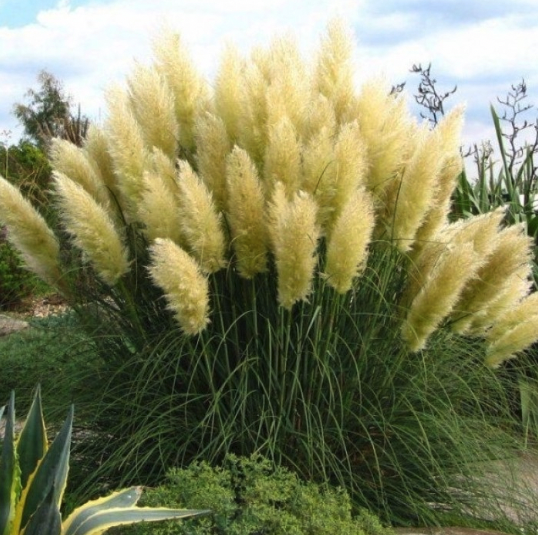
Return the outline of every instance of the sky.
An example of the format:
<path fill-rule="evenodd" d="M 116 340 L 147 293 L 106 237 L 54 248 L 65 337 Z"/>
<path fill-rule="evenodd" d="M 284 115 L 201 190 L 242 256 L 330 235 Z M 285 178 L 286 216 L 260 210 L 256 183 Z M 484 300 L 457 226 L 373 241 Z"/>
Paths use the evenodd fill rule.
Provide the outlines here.
<path fill-rule="evenodd" d="M 14 103 L 26 103 L 25 94 L 29 87 L 37 89 L 37 75 L 43 68 L 62 81 L 65 91 L 92 121 L 102 122 L 106 116 L 105 91 L 114 83 L 123 82 L 136 61 L 147 62 L 151 60 L 152 43 L 165 25 L 181 33 L 201 71 L 210 81 L 216 70 L 225 43 L 232 42 L 246 53 L 255 45 L 268 45 L 273 36 L 291 31 L 295 35 L 304 54 L 314 53 L 328 21 L 336 16 L 342 17 L 350 27 L 355 43 L 356 88 L 371 77 L 384 75 L 391 84 L 405 82 L 410 106 L 420 78 L 409 72 L 413 64 L 430 65 L 440 91 L 448 91 L 457 85 L 457 92 L 445 102 L 448 109 L 460 103 L 466 103 L 466 120 L 463 135 L 464 145 L 495 139 L 490 112 L 490 103 L 503 112 L 496 98 L 506 96 L 512 85 L 526 80 L 528 97 L 524 103 L 538 105 L 538 0 L 0 0 L 0 143 L 15 143 L 23 132 L 12 113 Z M 538 108 L 525 115 L 533 123 L 538 116 Z"/>

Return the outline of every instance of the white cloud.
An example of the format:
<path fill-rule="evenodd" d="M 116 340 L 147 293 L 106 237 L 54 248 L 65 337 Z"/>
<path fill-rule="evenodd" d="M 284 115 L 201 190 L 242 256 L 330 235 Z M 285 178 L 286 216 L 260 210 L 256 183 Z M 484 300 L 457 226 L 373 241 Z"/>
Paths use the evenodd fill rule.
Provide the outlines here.
<path fill-rule="evenodd" d="M 130 0 L 96 1 L 74 8 L 65 0 L 61 0 L 57 7 L 40 12 L 33 24 L 14 29 L 0 27 L 0 131 L 7 128 L 14 129 L 15 121 L 8 113 L 13 103 L 21 100 L 28 87 L 35 86 L 35 77 L 40 69 L 47 69 L 64 82 L 65 89 L 94 121 L 104 114 L 104 90 L 113 82 L 124 80 L 135 58 L 144 62 L 151 56 L 151 42 L 164 24 L 180 31 L 201 71 L 209 76 L 214 72 L 224 41 L 231 40 L 245 51 L 255 44 L 266 44 L 276 32 L 293 31 L 304 50 L 315 48 L 329 17 L 339 14 L 356 30 L 358 81 L 383 72 L 392 84 L 408 79 L 411 92 L 419 80 L 410 76 L 409 69 L 413 63 L 432 64 L 442 87 L 448 89 L 458 82 L 459 88 L 452 102 L 467 101 L 471 119 L 466 128 L 466 139 L 489 130 L 488 104 L 524 75 L 538 105 L 538 64 L 535 60 L 535 52 L 538 48 L 538 11 L 531 9 L 537 0 L 510 0 L 510 5 L 518 5 L 510 15 L 506 0 L 483 0 L 466 15 L 460 2 L 441 0 L 434 9 L 413 0 L 383 3 L 378 0 L 246 0 L 225 1 L 219 0 Z M 450 14 L 450 25 L 443 24 L 443 13 Z"/>

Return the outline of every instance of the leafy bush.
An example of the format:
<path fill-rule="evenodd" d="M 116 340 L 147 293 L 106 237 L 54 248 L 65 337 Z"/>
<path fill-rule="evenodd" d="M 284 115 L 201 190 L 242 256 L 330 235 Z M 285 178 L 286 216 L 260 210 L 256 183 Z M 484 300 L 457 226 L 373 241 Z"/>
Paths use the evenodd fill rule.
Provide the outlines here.
<path fill-rule="evenodd" d="M 207 462 L 195 463 L 185 469 L 173 469 L 168 473 L 166 483 L 158 488 L 147 490 L 143 497 L 143 503 L 154 506 L 198 508 L 203 503 L 213 512 L 205 517 L 180 524 L 168 522 L 155 526 L 141 524 L 127 528 L 116 528 L 112 533 L 127 535 L 170 535 L 177 534 L 206 535 L 245 535 L 261 533 L 269 535 L 317 535 L 390 535 L 393 531 L 383 527 L 376 517 L 363 509 L 357 517 L 352 518 L 350 497 L 341 489 L 334 489 L 300 481 L 295 474 L 281 467 L 277 467 L 257 454 L 246 459 L 230 455 L 225 458 L 222 466 L 213 469 Z"/>
<path fill-rule="evenodd" d="M 3 235 L 6 231 L 0 231 L 0 310 L 12 308 L 20 303 L 22 299 L 30 295 L 35 279 L 30 272 L 24 269 L 18 253 L 11 244 L 4 239 Z"/>

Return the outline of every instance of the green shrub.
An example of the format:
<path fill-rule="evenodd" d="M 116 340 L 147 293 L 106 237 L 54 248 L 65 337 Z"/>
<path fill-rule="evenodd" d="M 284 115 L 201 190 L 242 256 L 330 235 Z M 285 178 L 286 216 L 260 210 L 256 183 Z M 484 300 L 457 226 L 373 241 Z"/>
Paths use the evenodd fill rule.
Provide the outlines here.
<path fill-rule="evenodd" d="M 13 246 L 2 237 L 6 230 L 0 230 L 0 310 L 12 308 L 19 304 L 22 300 L 30 295 L 35 285 L 36 281 L 35 277 L 23 267 L 19 254 Z"/>
<path fill-rule="evenodd" d="M 157 488 L 148 490 L 143 497 L 143 503 L 152 506 L 199 508 L 197 504 L 205 503 L 212 513 L 204 518 L 189 520 L 182 524 L 167 522 L 157 526 L 141 524 L 127 528 L 116 528 L 113 533 L 125 535 L 170 535 L 177 534 L 206 535 L 252 535 L 262 533 L 269 535 L 391 535 L 391 530 L 384 528 L 376 517 L 364 510 L 352 519 L 350 497 L 341 489 L 334 489 L 300 481 L 295 474 L 281 467 L 275 467 L 267 460 L 258 455 L 243 459 L 229 454 L 220 467 L 212 468 L 205 462 L 195 463 L 185 469 L 173 469 L 168 473 L 166 483 Z"/>

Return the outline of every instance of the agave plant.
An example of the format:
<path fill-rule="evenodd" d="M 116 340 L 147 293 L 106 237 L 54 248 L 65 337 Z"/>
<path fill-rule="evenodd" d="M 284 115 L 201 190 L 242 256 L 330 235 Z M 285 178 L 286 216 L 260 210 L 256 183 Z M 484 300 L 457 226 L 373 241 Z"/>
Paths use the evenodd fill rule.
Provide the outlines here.
<path fill-rule="evenodd" d="M 40 391 L 38 387 L 21 434 L 16 439 L 14 430 L 15 418 L 15 396 L 13 391 L 7 406 L 7 414 L 0 466 L 0 535 L 83 535 L 100 534 L 115 526 L 145 521 L 155 521 L 167 519 L 181 519 L 206 513 L 209 511 L 135 507 L 142 491 L 142 487 L 134 487 L 114 492 L 110 496 L 91 501 L 76 509 L 63 521 L 60 508 L 68 474 L 71 436 L 74 410 L 71 405 L 68 416 L 52 444 L 48 446 L 45 426 L 42 411 Z M 0 409 L 0 420 L 3 415 L 5 407 Z"/>

